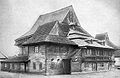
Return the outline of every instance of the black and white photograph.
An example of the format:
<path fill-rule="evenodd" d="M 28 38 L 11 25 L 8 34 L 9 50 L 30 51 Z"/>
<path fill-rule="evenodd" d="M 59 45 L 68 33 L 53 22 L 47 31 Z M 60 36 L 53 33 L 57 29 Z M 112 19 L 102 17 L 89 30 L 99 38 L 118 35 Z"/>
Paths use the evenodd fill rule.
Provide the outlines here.
<path fill-rule="evenodd" d="M 120 78 L 120 0 L 0 0 L 0 78 Z"/>

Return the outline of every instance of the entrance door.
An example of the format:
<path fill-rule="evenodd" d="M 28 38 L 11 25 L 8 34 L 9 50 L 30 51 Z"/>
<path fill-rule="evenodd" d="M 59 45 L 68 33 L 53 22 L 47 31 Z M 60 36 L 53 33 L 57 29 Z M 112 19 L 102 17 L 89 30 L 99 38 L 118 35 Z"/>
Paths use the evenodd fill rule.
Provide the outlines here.
<path fill-rule="evenodd" d="M 63 59 L 63 66 L 64 74 L 71 74 L 71 59 Z"/>

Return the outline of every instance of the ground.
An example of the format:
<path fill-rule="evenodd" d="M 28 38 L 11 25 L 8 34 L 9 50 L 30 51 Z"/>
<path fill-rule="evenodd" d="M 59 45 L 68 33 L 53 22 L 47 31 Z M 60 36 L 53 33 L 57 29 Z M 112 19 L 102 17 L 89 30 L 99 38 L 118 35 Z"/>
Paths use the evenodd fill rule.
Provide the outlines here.
<path fill-rule="evenodd" d="M 0 78 L 120 78 L 120 70 L 115 69 L 115 70 L 101 72 L 97 72 L 85 73 L 74 73 L 70 75 L 56 75 L 48 76 L 33 74 L 28 74 L 16 73 L 6 72 L 0 71 Z"/>

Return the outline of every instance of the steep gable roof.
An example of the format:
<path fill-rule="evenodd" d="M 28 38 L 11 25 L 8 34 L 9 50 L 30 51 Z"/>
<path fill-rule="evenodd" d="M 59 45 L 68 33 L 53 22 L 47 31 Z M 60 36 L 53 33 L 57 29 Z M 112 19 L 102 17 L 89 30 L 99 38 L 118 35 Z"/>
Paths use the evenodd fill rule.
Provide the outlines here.
<path fill-rule="evenodd" d="M 27 40 L 27 41 L 22 44 L 24 45 L 33 44 L 42 42 L 46 42 L 59 43 L 65 44 L 76 45 L 76 44 L 65 37 L 61 36 L 60 37 L 60 33 L 59 30 L 60 32 L 59 28 L 58 21 L 53 21 L 55 22 L 50 22 L 43 25 L 38 28 L 31 38 Z"/>
<path fill-rule="evenodd" d="M 68 7 L 63 8 L 59 10 L 49 13 L 41 15 L 39 17 L 36 22 L 30 30 L 19 38 L 18 39 L 24 38 L 24 37 L 34 34 L 35 32 L 38 28 L 40 26 L 46 23 L 56 21 L 56 20 L 60 22 L 60 23 L 64 21 L 65 17 L 67 16 L 69 12 L 72 12 L 75 19 L 74 21 L 76 21 L 79 26 L 77 29 L 80 31 L 83 31 L 81 32 L 85 33 L 90 36 L 90 34 L 81 27 L 76 15 L 74 11 L 72 6 L 68 6 Z M 16 38 L 16 40 L 17 40 L 17 39 Z"/>
<path fill-rule="evenodd" d="M 50 32 L 53 28 L 56 22 L 57 21 L 52 21 L 54 22 L 49 22 L 42 25 L 38 27 L 38 28 L 34 34 L 33 36 L 43 35 L 47 34 L 51 33 Z"/>

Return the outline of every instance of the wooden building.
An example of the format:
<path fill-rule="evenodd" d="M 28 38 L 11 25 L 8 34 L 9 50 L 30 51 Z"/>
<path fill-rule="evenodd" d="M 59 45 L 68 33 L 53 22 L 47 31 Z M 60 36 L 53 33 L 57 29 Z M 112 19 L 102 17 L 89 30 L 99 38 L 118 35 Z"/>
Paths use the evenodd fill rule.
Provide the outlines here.
<path fill-rule="evenodd" d="M 120 49 L 119 49 L 115 51 L 115 56 L 114 54 L 115 62 L 115 67 L 119 69 L 120 69 Z"/>
<path fill-rule="evenodd" d="M 103 69 L 98 67 L 103 67 L 107 69 L 109 69 L 112 61 L 111 58 L 113 54 L 113 48 L 109 47 L 110 46 L 105 45 L 103 41 L 93 38 L 89 33 L 82 28 L 74 11 L 72 6 L 68 6 L 59 10 L 39 16 L 39 17 L 32 28 L 26 33 L 19 38 L 15 40 L 17 46 L 20 48 L 21 52 L 18 57 L 11 58 L 2 62 L 2 70 L 9 71 L 30 72 L 48 75 L 55 74 L 69 74 L 74 71 L 80 72 L 83 71 L 91 70 L 91 71 Z"/>
<path fill-rule="evenodd" d="M 79 64 L 79 59 L 77 62 L 77 56 L 76 58 L 76 62 L 71 63 L 74 65 L 72 66 L 75 66 L 74 63 L 77 63 L 77 67 L 79 65 L 79 68 L 75 67 L 77 68 L 73 67 L 73 71 L 96 71 L 109 70 L 113 67 L 112 66 L 114 60 L 112 58 L 114 53 L 114 49 L 111 47 L 105 44 L 105 41 L 100 40 L 96 39 L 93 37 L 88 35 L 81 32 L 78 32 L 72 29 L 69 31 L 69 35 L 68 37 L 71 41 L 75 42 L 78 46 L 82 48 L 81 51 L 81 63 Z"/>
<path fill-rule="evenodd" d="M 2 53 L 1 51 L 0 53 L 0 71 L 1 69 L 1 61 L 5 60 L 6 58 L 7 60 L 7 56 Z"/>
<path fill-rule="evenodd" d="M 114 60 L 115 64 L 114 62 L 115 67 L 119 66 L 120 68 L 120 47 L 117 46 L 110 41 L 107 31 L 106 33 L 96 34 L 96 37 L 95 38 L 106 42 L 104 43 L 109 46 L 114 48 L 115 52 L 114 50 L 114 54 L 113 57 L 114 55 Z"/>

